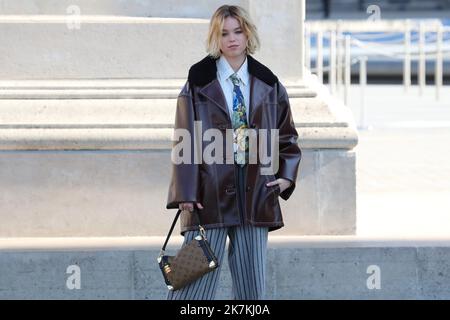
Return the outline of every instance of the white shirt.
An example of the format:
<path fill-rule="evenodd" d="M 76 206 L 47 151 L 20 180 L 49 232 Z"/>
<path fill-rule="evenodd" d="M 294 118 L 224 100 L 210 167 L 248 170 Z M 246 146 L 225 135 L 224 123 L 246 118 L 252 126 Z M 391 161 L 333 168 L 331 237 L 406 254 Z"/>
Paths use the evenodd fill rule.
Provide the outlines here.
<path fill-rule="evenodd" d="M 233 91 L 234 85 L 229 77 L 235 73 L 233 69 L 223 55 L 216 61 L 217 71 L 217 78 L 220 84 L 225 96 L 230 117 L 233 113 Z M 240 88 L 243 95 L 246 108 L 247 122 L 249 124 L 249 112 L 250 90 L 250 79 L 248 71 L 248 63 L 247 56 L 244 62 L 236 73 L 241 80 L 240 84 Z"/>

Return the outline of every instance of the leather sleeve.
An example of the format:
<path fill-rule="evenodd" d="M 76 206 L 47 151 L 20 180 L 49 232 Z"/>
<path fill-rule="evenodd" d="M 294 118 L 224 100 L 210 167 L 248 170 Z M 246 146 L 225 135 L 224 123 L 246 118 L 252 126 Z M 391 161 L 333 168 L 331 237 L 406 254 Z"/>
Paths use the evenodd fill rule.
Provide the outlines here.
<path fill-rule="evenodd" d="M 166 209 L 178 209 L 180 202 L 200 202 L 199 195 L 199 164 L 195 162 L 194 155 L 196 151 L 198 157 L 198 144 L 194 144 L 195 137 L 194 124 L 194 105 L 192 98 L 190 87 L 187 81 L 177 99 L 176 113 L 175 118 L 174 131 L 189 133 L 189 141 L 183 141 L 183 138 L 172 139 L 173 145 L 171 155 L 171 165 L 172 169 L 167 201 Z M 173 158 L 185 155 L 184 151 L 188 151 L 188 156 L 184 157 L 182 163 L 176 163 Z M 180 152 L 180 148 L 175 149 L 173 148 L 180 143 L 182 144 L 183 153 Z"/>
<path fill-rule="evenodd" d="M 298 170 L 302 155 L 301 150 L 298 144 L 298 133 L 295 127 L 287 92 L 284 86 L 279 81 L 278 104 L 278 114 L 279 144 L 279 169 L 275 176 L 277 178 L 284 178 L 290 180 L 292 183 L 290 187 L 283 191 L 279 196 L 285 200 L 286 200 L 291 196 L 296 186 Z"/>

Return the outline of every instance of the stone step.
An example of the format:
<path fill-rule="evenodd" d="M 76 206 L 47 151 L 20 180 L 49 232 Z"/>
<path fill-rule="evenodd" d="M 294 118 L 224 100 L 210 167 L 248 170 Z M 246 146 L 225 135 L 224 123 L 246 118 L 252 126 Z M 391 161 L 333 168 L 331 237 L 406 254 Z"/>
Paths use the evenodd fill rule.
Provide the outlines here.
<path fill-rule="evenodd" d="M 0 89 L 30 89 L 37 90 L 41 89 L 45 90 L 58 89 L 58 90 L 71 89 L 77 90 L 84 89 L 163 89 L 181 89 L 185 82 L 185 79 L 93 79 L 85 80 L 79 79 L 75 80 L 65 79 L 60 79 L 58 80 L 0 80 Z"/>
<path fill-rule="evenodd" d="M 40 81 L 26 80 L 18 81 L 8 80 L 0 81 L 0 129 L 8 129 L 12 128 L 23 129 L 51 128 L 55 129 L 112 128 L 172 128 L 176 109 L 176 100 L 185 81 L 184 79 L 153 79 L 141 80 L 129 79 L 127 80 L 60 80 Z M 294 113 L 301 113 L 306 108 L 319 110 L 321 106 L 311 107 L 316 96 L 316 92 L 303 84 L 286 82 L 286 85 Z M 308 126 L 347 126 L 335 122 L 331 113 L 327 117 L 322 114 L 320 123 L 314 124 L 297 121 L 300 126 L 302 122 Z"/>
<path fill-rule="evenodd" d="M 186 79 L 164 79 L 76 80 L 0 80 L 0 150 L 81 150 L 124 149 L 139 150 L 151 148 L 161 149 L 170 149 L 172 132 L 176 107 L 176 99 Z M 318 146 L 325 148 L 353 148 L 357 141 L 355 131 L 349 127 L 350 114 L 346 113 L 347 108 L 337 108 L 331 112 L 326 103 L 329 99 L 323 89 L 310 87 L 316 80 L 307 78 L 300 82 L 284 82 L 288 92 L 295 123 L 301 136 L 301 143 L 303 148 Z M 348 139 L 349 135 L 355 136 L 353 140 Z M 336 106 L 343 102 L 335 101 Z"/>
<path fill-rule="evenodd" d="M 267 266 L 267 299 L 450 299 L 450 238 L 372 238 L 351 236 L 290 237 L 270 236 Z M 156 259 L 164 239 L 163 237 L 121 237 L 117 238 L 20 238 L 0 239 L 0 299 L 165 299 L 167 292 Z M 231 299 L 231 277 L 225 253 L 216 299 Z M 167 253 L 174 254 L 181 244 L 182 238 L 175 235 L 170 241 Z"/>
<path fill-rule="evenodd" d="M 172 145 L 171 141 L 176 107 L 176 97 L 170 98 L 137 98 L 110 99 L 0 99 L 0 150 L 72 150 L 89 149 L 93 150 L 110 149 L 139 149 L 158 148 L 169 149 Z M 335 118 L 338 113 L 333 114 L 328 111 L 325 105 L 316 98 L 290 98 L 291 107 L 300 136 L 299 140 L 303 148 L 320 147 L 333 149 L 342 147 L 350 150 L 357 143 L 357 136 L 352 140 L 347 139 L 353 132 L 345 119 L 340 120 Z M 309 114 L 308 118 L 300 117 L 305 114 Z"/>
<path fill-rule="evenodd" d="M 55 99 L 59 100 L 66 99 L 176 99 L 185 82 L 185 79 L 126 79 L 121 80 L 43 80 L 39 81 L 35 80 L 6 80 L 0 81 L 0 100 L 5 99 Z M 288 83 L 283 83 L 286 87 L 291 98 L 311 98 L 316 96 L 315 92 L 309 88 L 303 83 Z"/>
<path fill-rule="evenodd" d="M 55 89 L 51 90 L 41 89 L 37 90 L 31 89 L 6 89 L 0 90 L 0 99 L 55 99 L 59 100 L 64 99 L 176 99 L 180 91 L 179 89 L 128 89 L 118 88 L 116 89 Z"/>

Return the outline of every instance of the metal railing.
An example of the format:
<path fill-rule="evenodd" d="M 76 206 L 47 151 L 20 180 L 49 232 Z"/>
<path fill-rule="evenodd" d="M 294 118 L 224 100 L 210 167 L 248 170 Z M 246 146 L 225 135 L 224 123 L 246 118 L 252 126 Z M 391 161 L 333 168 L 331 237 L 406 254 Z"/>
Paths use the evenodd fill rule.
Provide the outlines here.
<path fill-rule="evenodd" d="M 394 61 L 403 61 L 402 67 L 403 71 L 403 84 L 405 92 L 409 90 L 411 83 L 411 65 L 413 60 L 418 62 L 418 79 L 419 95 L 423 95 L 426 84 L 426 60 L 434 61 L 434 76 L 435 96 L 436 100 L 440 100 L 443 83 L 443 71 L 444 57 L 450 58 L 450 37 L 445 36 L 450 33 L 450 27 L 443 26 L 440 20 L 431 20 L 414 22 L 406 18 L 406 20 L 376 21 L 314 21 L 305 23 L 305 64 L 322 82 L 325 71 L 328 75 L 328 82 L 331 94 L 342 93 L 345 105 L 349 103 L 349 93 L 351 81 L 351 66 L 359 63 L 359 81 L 361 93 L 361 102 L 360 122 L 365 128 L 364 95 L 364 90 L 367 83 L 367 63 L 370 58 L 375 56 Z M 315 37 L 315 49 L 316 53 L 315 68 L 311 68 L 311 37 L 314 33 Z M 328 41 L 328 65 L 324 67 L 324 40 Z M 373 32 L 381 32 L 384 38 L 373 34 Z M 388 38 L 394 36 L 394 40 Z M 356 49 L 360 51 L 355 54 Z"/>

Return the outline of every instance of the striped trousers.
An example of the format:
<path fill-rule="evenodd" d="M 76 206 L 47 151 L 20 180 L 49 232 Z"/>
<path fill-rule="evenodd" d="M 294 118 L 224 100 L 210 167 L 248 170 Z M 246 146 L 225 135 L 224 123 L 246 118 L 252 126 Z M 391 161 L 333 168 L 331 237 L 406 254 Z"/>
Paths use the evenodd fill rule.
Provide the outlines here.
<path fill-rule="evenodd" d="M 210 300 L 214 299 L 218 286 L 218 282 L 223 262 L 227 237 L 229 238 L 228 255 L 228 262 L 232 279 L 232 289 L 233 299 L 238 300 L 257 300 L 264 299 L 265 293 L 266 257 L 268 233 L 268 227 L 255 227 L 245 223 L 242 215 L 244 202 L 245 190 L 245 178 L 247 166 L 242 167 L 236 166 L 236 175 L 239 209 L 242 225 L 233 227 L 206 229 L 206 235 L 211 246 L 219 261 L 219 267 L 213 271 L 208 273 L 201 278 L 181 289 L 176 291 L 168 291 L 167 300 Z M 198 231 L 187 231 L 184 235 L 184 241 L 183 245 L 191 241 L 198 233 Z"/>

